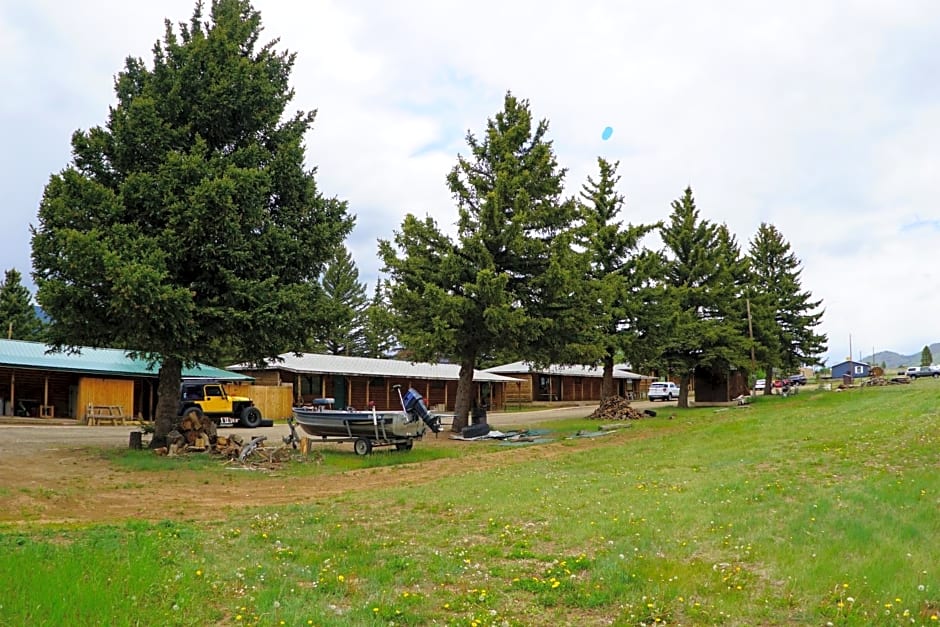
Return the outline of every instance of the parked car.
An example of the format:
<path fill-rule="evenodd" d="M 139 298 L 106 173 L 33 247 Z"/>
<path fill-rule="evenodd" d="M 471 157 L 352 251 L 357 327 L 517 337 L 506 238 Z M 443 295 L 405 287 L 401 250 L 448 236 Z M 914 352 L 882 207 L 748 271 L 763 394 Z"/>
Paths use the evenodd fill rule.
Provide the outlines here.
<path fill-rule="evenodd" d="M 765 379 L 757 379 L 754 386 L 754 391 L 763 391 L 765 388 L 766 383 Z"/>
<path fill-rule="evenodd" d="M 907 376 L 914 379 L 921 377 L 927 377 L 940 378 L 940 370 L 936 369 L 932 366 L 921 366 L 919 367 L 908 367 L 906 371 Z"/>
<path fill-rule="evenodd" d="M 788 380 L 791 385 L 805 385 L 807 382 L 807 377 L 802 374 L 789 375 Z"/>
<path fill-rule="evenodd" d="M 680 390 L 678 386 L 672 382 L 653 382 L 650 386 L 648 393 L 648 397 L 650 401 L 660 400 L 669 401 L 678 398 Z"/>

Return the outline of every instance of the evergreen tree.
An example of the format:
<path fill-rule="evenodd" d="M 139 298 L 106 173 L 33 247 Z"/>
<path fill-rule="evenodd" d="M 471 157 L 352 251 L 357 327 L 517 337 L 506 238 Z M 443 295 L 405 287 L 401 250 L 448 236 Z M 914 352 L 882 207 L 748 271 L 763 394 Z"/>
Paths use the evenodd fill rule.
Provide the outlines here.
<path fill-rule="evenodd" d="M 616 394 L 613 379 L 614 364 L 618 357 L 625 358 L 635 365 L 648 360 L 653 349 L 649 316 L 655 312 L 649 305 L 650 287 L 661 270 L 660 257 L 639 247 L 642 238 L 660 225 L 625 225 L 619 218 L 625 199 L 616 189 L 620 177 L 617 173 L 618 164 L 598 158 L 599 173 L 597 180 L 590 177 L 582 187 L 579 207 L 582 224 L 578 231 L 578 243 L 586 252 L 589 264 L 586 286 L 591 293 L 583 302 L 584 325 L 592 327 L 596 335 L 596 344 L 601 350 L 600 362 L 603 368 L 601 400 Z"/>
<path fill-rule="evenodd" d="M 727 228 L 699 218 L 691 189 L 687 188 L 682 198 L 672 203 L 672 212 L 667 223 L 660 230 L 667 254 L 664 296 L 669 314 L 664 323 L 662 360 L 668 369 L 680 375 L 679 407 L 688 407 L 688 383 L 696 368 L 706 368 L 726 374 L 729 369 L 747 366 L 750 343 L 747 339 L 743 292 L 746 266 L 741 259 L 737 245 Z"/>
<path fill-rule="evenodd" d="M 922 351 L 921 356 L 921 366 L 928 366 L 932 365 L 933 361 L 932 353 L 929 346 L 925 345 Z"/>
<path fill-rule="evenodd" d="M 376 282 L 373 296 L 364 312 L 363 319 L 363 356 L 375 358 L 385 358 L 399 346 L 395 336 L 393 319 L 387 290 L 385 282 L 380 277 Z"/>
<path fill-rule="evenodd" d="M 506 94 L 503 110 L 489 120 L 482 140 L 468 133 L 469 157 L 461 156 L 446 180 L 459 208 L 455 241 L 443 234 L 434 221 L 407 215 L 393 242 L 380 241 L 380 253 L 390 280 L 390 293 L 399 339 L 417 360 L 449 359 L 460 364 L 454 431 L 466 425 L 471 402 L 473 371 L 481 359 L 501 349 L 542 362 L 555 360 L 577 363 L 578 353 L 587 347 L 577 302 L 583 295 L 584 260 L 572 248 L 575 202 L 562 199 L 564 169 L 559 169 L 547 134 L 548 122 L 534 123 L 528 103 Z"/>
<path fill-rule="evenodd" d="M 311 330 L 327 324 L 318 278 L 336 243 L 343 240 L 353 226 L 344 203 L 325 198 L 317 189 L 313 171 L 305 168 L 303 139 L 314 118 L 314 112 L 285 113 L 294 92 L 288 86 L 295 55 L 275 51 L 276 42 L 260 45 L 261 17 L 246 0 L 213 0 L 207 21 L 199 1 L 188 25 L 182 22 L 177 35 L 168 21 L 163 41 L 154 45 L 152 69 L 139 59 L 129 58 L 115 81 L 116 99 L 105 126 L 72 134 L 73 163 L 49 181 L 39 211 L 39 225 L 33 230 L 32 253 L 38 300 L 51 317 L 50 340 L 58 348 L 118 346 L 161 366 L 153 446 L 158 446 L 175 423 L 182 365 L 197 362 L 215 363 L 223 355 L 237 355 L 240 360 L 258 362 L 289 350 L 302 350 Z"/>
<path fill-rule="evenodd" d="M 756 300 L 759 304 L 760 342 L 765 350 L 763 357 L 768 381 L 772 381 L 775 368 L 781 368 L 788 372 L 793 372 L 802 365 L 819 363 L 819 355 L 826 350 L 826 335 L 816 333 L 815 329 L 820 323 L 823 312 L 817 310 L 823 301 L 813 301 L 810 292 L 802 290 L 800 276 L 802 271 L 799 261 L 778 229 L 770 224 L 762 223 L 751 242 L 748 255 L 752 270 L 752 294 L 757 294 Z"/>
<path fill-rule="evenodd" d="M 364 352 L 363 317 L 367 302 L 365 285 L 359 281 L 359 272 L 348 249 L 342 245 L 336 248 L 333 258 L 327 266 L 322 277 L 321 286 L 326 300 L 325 304 L 330 322 L 329 326 L 316 337 L 316 342 L 324 347 L 329 354 L 362 356 Z"/>
<path fill-rule="evenodd" d="M 22 275 L 15 269 L 10 269 L 5 272 L 4 278 L 0 286 L 0 321 L 3 337 L 11 339 L 37 341 L 42 339 L 43 331 L 43 324 L 37 315 L 35 308 L 31 302 L 31 296 L 27 288 L 22 285 Z"/>

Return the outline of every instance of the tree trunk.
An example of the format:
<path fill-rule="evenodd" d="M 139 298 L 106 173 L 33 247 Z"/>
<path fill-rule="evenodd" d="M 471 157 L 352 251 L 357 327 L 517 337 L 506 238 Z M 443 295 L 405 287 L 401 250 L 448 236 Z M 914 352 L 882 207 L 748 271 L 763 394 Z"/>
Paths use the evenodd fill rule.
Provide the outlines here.
<path fill-rule="evenodd" d="M 689 384 L 689 373 L 685 372 L 680 377 L 679 388 L 680 386 L 680 392 L 677 404 L 677 407 L 682 408 L 689 408 L 689 394 L 688 390 Z"/>
<path fill-rule="evenodd" d="M 452 425 L 452 431 L 457 432 L 461 432 L 469 423 L 468 419 L 473 399 L 473 382 L 475 357 L 464 357 L 461 362 L 455 405 L 455 416 Z"/>
<path fill-rule="evenodd" d="M 166 435 L 176 427 L 178 420 L 179 399 L 182 368 L 181 360 L 168 356 L 163 362 L 159 372 L 158 397 L 154 422 L 155 430 L 150 445 L 151 449 L 166 446 Z"/>
<path fill-rule="evenodd" d="M 614 357 L 611 353 L 606 353 L 603 362 L 603 375 L 600 393 L 600 400 L 602 401 L 615 395 L 616 391 L 614 385 L 613 373 L 614 363 Z"/>
<path fill-rule="evenodd" d="M 774 371 L 773 366 L 767 365 L 765 368 L 766 373 L 765 376 L 765 384 L 763 392 L 764 395 L 772 395 L 774 377 L 773 379 Z"/>

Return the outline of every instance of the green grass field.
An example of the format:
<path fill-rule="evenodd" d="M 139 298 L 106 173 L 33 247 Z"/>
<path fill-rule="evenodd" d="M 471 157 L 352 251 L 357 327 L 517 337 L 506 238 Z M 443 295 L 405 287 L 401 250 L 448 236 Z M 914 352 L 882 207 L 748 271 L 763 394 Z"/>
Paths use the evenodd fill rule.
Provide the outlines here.
<path fill-rule="evenodd" d="M 940 620 L 940 382 L 919 381 L 912 385 L 800 394 L 789 398 L 760 398 L 749 408 L 674 410 L 589 442 L 567 439 L 539 447 L 540 455 L 517 455 L 518 449 L 497 446 L 462 449 L 461 472 L 415 487 L 397 488 L 392 467 L 386 488 L 300 505 L 249 510 L 211 523 L 174 521 L 76 527 L 8 526 L 0 531 L 0 625 L 795 625 L 938 625 Z M 279 476 L 258 478 L 259 486 L 274 490 L 297 481 L 312 487 L 341 471 L 410 461 L 433 469 L 441 454 L 416 449 L 404 455 L 328 454 L 321 465 L 299 464 Z M 570 431 L 598 426 L 587 420 L 550 427 Z M 134 465 L 121 455 L 111 461 L 119 469 Z M 475 471 L 477 455 L 495 461 Z M 174 472 L 206 472 L 198 467 Z"/>

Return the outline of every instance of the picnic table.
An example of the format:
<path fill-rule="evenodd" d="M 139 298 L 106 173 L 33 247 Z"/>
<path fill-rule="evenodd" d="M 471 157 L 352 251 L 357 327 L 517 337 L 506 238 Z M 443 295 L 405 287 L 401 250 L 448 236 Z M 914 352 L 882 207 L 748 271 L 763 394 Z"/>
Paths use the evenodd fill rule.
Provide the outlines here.
<path fill-rule="evenodd" d="M 99 405 L 89 404 L 86 409 L 85 422 L 88 425 L 100 425 L 106 423 L 113 425 L 124 424 L 133 419 L 133 417 L 124 413 L 123 405 Z"/>

